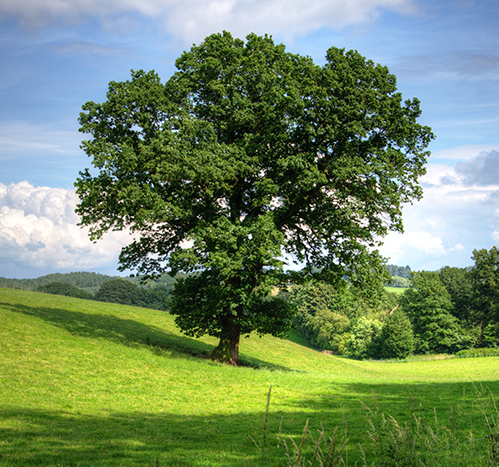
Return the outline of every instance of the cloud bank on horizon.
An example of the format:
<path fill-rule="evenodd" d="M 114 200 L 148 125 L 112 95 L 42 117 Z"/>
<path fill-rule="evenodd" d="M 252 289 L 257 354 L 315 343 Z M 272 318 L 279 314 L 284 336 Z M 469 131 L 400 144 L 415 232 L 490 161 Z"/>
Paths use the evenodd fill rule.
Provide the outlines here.
<path fill-rule="evenodd" d="M 499 243 L 499 86 L 499 5 L 493 0 L 450 1 L 410 0 L 317 0 L 309 3 L 302 0 L 186 0 L 182 2 L 171 0 L 0 0 L 0 62 L 4 74 L 0 89 L 0 211 L 0 277 L 28 277 L 55 272 L 90 270 L 111 274 L 116 271 L 119 250 L 130 240 L 126 233 L 110 233 L 94 245 L 88 240 L 87 231 L 76 226 L 79 218 L 73 213 L 78 199 L 71 185 L 79 171 L 90 165 L 79 146 L 81 140 L 76 121 L 82 104 L 89 100 L 103 101 L 108 81 L 129 79 L 129 69 L 156 69 L 165 80 L 174 71 L 173 62 L 181 51 L 212 33 L 226 29 L 239 38 L 251 32 L 271 34 L 277 42 L 283 41 L 289 50 L 320 60 L 331 45 L 358 50 L 369 58 L 386 65 L 395 74 L 404 97 L 420 97 L 423 111 L 421 123 L 431 126 L 438 138 L 432 143 L 427 175 L 422 178 L 424 200 L 404 208 L 405 234 L 389 234 L 380 250 L 392 263 L 432 271 L 445 265 L 470 266 L 473 248 L 489 248 Z"/>
<path fill-rule="evenodd" d="M 88 229 L 78 227 L 79 218 L 74 211 L 78 198 L 74 190 L 46 187 L 35 187 L 26 181 L 6 186 L 0 183 L 0 264 L 9 265 L 13 271 L 33 270 L 40 271 L 48 270 L 53 271 L 115 269 L 116 259 L 122 247 L 129 239 L 127 232 L 113 232 L 95 245 L 88 240 Z"/>

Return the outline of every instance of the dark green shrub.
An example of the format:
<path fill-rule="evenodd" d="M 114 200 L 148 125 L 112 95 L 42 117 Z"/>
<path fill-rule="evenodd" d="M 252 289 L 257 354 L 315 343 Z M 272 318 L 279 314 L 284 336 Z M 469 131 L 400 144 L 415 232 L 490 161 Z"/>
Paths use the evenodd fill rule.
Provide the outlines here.
<path fill-rule="evenodd" d="M 380 354 L 381 358 L 390 359 L 394 358 L 401 359 L 405 358 L 411 354 L 414 349 L 414 337 L 411 323 L 406 314 L 402 311 L 397 309 L 388 317 L 384 327 L 383 327 L 380 338 Z"/>
<path fill-rule="evenodd" d="M 108 281 L 102 284 L 95 296 L 96 300 L 129 305 L 144 306 L 144 300 L 143 291 L 134 283 L 126 279 L 117 278 Z"/>

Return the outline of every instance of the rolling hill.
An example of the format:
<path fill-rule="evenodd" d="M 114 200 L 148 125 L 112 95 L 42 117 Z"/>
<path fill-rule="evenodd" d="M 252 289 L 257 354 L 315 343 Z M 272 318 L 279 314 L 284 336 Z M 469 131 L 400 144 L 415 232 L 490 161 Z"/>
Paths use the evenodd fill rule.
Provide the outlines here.
<path fill-rule="evenodd" d="M 475 450 L 469 457 L 481 463 L 488 455 L 487 426 L 479 409 L 477 391 L 499 393 L 498 358 L 439 360 L 404 363 L 359 361 L 323 354 L 285 339 L 251 336 L 241 341 L 241 360 L 245 366 L 237 368 L 217 364 L 205 358 L 217 342 L 212 338 L 192 339 L 182 335 L 169 314 L 160 311 L 11 289 L 0 289 L 0 465 L 192 465 L 197 466 L 290 465 L 283 439 L 293 455 L 292 438 L 299 446 L 305 423 L 315 440 L 322 428 L 331 436 L 337 426 L 341 435 L 347 426 L 348 440 L 343 456 L 348 466 L 362 461 L 361 445 L 366 453 L 375 456 L 379 454 L 367 435 L 373 414 L 388 413 L 401 423 L 410 420 L 416 406 L 425 412 L 428 426 L 432 426 L 435 409 L 441 429 L 455 423 L 456 445 Z M 308 460 L 313 456 L 314 445 L 309 435 L 301 453 Z M 471 428 L 477 441 L 472 445 L 466 440 Z M 271 392 L 267 419 L 265 413 L 270 386 Z M 448 452 L 435 455 L 444 458 Z"/>

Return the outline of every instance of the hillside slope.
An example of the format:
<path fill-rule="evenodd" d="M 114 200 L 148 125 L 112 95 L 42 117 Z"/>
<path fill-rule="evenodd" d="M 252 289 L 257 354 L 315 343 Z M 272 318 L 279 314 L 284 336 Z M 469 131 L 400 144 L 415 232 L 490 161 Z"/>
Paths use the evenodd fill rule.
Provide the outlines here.
<path fill-rule="evenodd" d="M 349 427 L 349 457 L 359 460 L 358 443 L 365 441 L 365 411 L 359 401 L 371 404 L 373 390 L 380 408 L 398 417 L 407 416 L 410 408 L 408 389 L 416 400 L 447 414 L 449 405 L 463 398 L 463 390 L 473 392 L 470 380 L 484 383 L 497 393 L 499 389 L 498 358 L 405 363 L 360 362 L 322 354 L 289 341 L 268 337 L 251 336 L 241 341 L 241 358 L 246 367 L 234 368 L 214 363 L 204 358 L 217 342 L 213 338 L 193 339 L 182 336 L 169 314 L 159 311 L 10 289 L 0 289 L 0 441 L 0 465 L 67 464 L 92 465 L 225 465 L 278 465 L 286 458 L 283 448 L 276 449 L 280 422 L 284 434 L 299 436 L 307 419 L 314 432 L 322 426 L 330 433 L 347 419 Z M 267 393 L 272 384 L 267 431 L 268 451 L 263 458 L 248 434 L 261 443 Z"/>

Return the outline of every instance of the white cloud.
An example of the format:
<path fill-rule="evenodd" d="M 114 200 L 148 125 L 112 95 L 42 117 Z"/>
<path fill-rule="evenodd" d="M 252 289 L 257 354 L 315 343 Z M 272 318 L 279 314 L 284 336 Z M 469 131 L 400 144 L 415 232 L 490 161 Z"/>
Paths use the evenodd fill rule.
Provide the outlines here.
<path fill-rule="evenodd" d="M 476 158 L 479 153 L 483 152 L 487 152 L 495 150 L 499 150 L 499 144 L 483 144 L 481 145 L 467 145 L 444 149 L 439 151 L 432 152 L 431 156 L 431 160 L 445 159 L 456 160 L 467 160 Z"/>
<path fill-rule="evenodd" d="M 433 236 L 430 232 L 424 231 L 408 231 L 403 234 L 392 233 L 387 236 L 382 247 L 380 249 L 381 254 L 389 259 L 389 262 L 393 264 L 405 264 L 414 265 L 414 258 L 418 257 L 437 257 L 441 258 L 447 254 L 440 237 Z"/>
<path fill-rule="evenodd" d="M 499 156 L 498 151 L 492 150 L 485 152 L 476 150 L 482 146 L 473 148 L 473 158 L 466 147 L 466 156 L 461 159 L 467 161 L 458 163 L 455 167 L 436 163 L 427 164 L 427 173 L 421 180 L 424 191 L 423 200 L 404 208 L 404 224 L 406 233 L 401 235 L 392 233 L 387 236 L 384 244 L 380 251 L 391 263 L 403 265 L 408 264 L 414 269 L 425 269 L 434 270 L 446 265 L 462 267 L 471 265 L 471 252 L 476 248 L 489 248 L 493 246 L 493 241 L 499 241 L 499 233 L 497 221 L 499 214 L 499 175 L 496 160 Z M 457 154 L 462 148 L 454 148 L 458 151 L 449 148 L 449 154 Z"/>
<path fill-rule="evenodd" d="M 11 265 L 28 270 L 38 268 L 57 271 L 66 270 L 79 270 L 105 268 L 115 268 L 120 250 L 131 239 L 126 232 L 112 232 L 95 244 L 88 240 L 88 230 L 77 226 L 79 219 L 74 212 L 78 198 L 74 191 L 60 188 L 36 187 L 25 181 L 16 184 L 4 185 L 0 183 L 0 264 Z"/>
<path fill-rule="evenodd" d="M 455 170 L 463 179 L 467 185 L 490 186 L 499 186 L 499 151 L 495 150 L 487 152 L 481 152 L 476 158 L 463 162 L 457 163 Z"/>
<path fill-rule="evenodd" d="M 177 0 L 109 0 L 105 2 L 97 0 L 73 0 L 69 1 L 53 0 L 0 0 L 0 15 L 17 18 L 25 27 L 36 28 L 56 21 L 70 23 L 84 21 L 90 17 L 98 17 L 104 24 L 123 21 L 124 16 L 134 17 L 138 14 L 162 21 L 168 33 L 190 42 L 198 41 L 213 32 L 227 29 L 239 36 L 245 35 L 249 32 L 281 34 L 288 39 L 325 27 L 340 28 L 349 25 L 375 20 L 380 14 L 381 8 L 412 14 L 416 9 L 413 0 L 316 0 L 312 2 L 301 0 L 185 0 L 181 2 Z"/>

